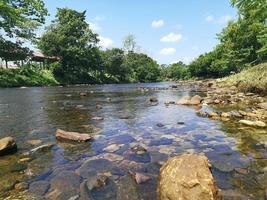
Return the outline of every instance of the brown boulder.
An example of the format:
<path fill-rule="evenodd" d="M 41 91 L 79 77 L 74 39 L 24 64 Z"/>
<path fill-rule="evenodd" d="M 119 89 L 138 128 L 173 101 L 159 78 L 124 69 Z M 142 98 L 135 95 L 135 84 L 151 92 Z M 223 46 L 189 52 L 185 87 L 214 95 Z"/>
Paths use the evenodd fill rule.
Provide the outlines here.
<path fill-rule="evenodd" d="M 158 200 L 193 200 L 215 200 L 220 199 L 216 185 L 212 175 L 210 171 L 210 165 L 207 157 L 201 155 L 191 154 L 186 154 L 174 157 L 170 159 L 161 167 L 160 172 L 158 187 Z"/>
<path fill-rule="evenodd" d="M 90 140 L 92 137 L 88 134 L 83 134 L 76 132 L 69 132 L 59 129 L 57 129 L 56 134 L 56 138 L 58 139 L 74 141 L 79 142 L 84 142 Z"/>
<path fill-rule="evenodd" d="M 196 95 L 192 97 L 192 98 L 188 96 L 183 97 L 176 103 L 179 105 L 199 105 L 201 103 L 202 99 L 199 95 Z"/>
<path fill-rule="evenodd" d="M 0 156 L 3 155 L 4 155 L 16 152 L 17 150 L 17 146 L 15 140 L 11 137 L 7 137 L 0 139 Z"/>

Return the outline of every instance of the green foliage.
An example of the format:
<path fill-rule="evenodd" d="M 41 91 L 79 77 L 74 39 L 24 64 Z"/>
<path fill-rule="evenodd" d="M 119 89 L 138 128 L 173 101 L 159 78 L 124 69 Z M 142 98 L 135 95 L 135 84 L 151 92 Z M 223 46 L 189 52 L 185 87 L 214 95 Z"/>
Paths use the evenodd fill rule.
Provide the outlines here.
<path fill-rule="evenodd" d="M 164 73 L 163 77 L 165 77 L 171 80 L 180 80 L 189 79 L 190 77 L 190 73 L 188 68 L 184 63 L 180 61 L 180 62 L 169 65 L 171 66 L 164 67 L 166 68 L 162 70 L 166 71 L 162 73 Z"/>
<path fill-rule="evenodd" d="M 99 50 L 96 46 L 98 40 L 97 35 L 92 32 L 86 20 L 85 12 L 78 12 L 74 10 L 65 8 L 59 8 L 57 12 L 56 19 L 52 23 L 46 30 L 46 31 L 42 36 L 38 44 L 39 49 L 41 49 L 45 54 L 59 57 L 61 61 L 61 67 L 56 69 L 55 74 L 60 80 L 69 83 L 86 83 L 92 81 L 93 70 L 98 69 L 99 65 L 100 58 L 100 54 Z"/>
<path fill-rule="evenodd" d="M 38 86 L 53 85 L 57 85 L 58 83 L 55 79 L 52 72 L 48 70 L 40 70 L 38 66 L 30 65 L 28 65 L 21 68 L 15 69 L 0 69 L 0 87 L 6 87 L 27 86 Z"/>
<path fill-rule="evenodd" d="M 267 4 L 266 0 L 232 0 L 231 3 L 239 9 L 239 17 L 237 21 L 230 21 L 218 36 L 220 43 L 212 52 L 201 55 L 189 65 L 189 69 L 192 75 L 193 76 L 206 78 L 209 77 L 222 77 L 231 74 L 231 72 L 238 72 L 246 68 L 266 61 L 267 59 Z"/>
<path fill-rule="evenodd" d="M 140 53 L 129 52 L 126 56 L 122 66 L 127 72 L 126 80 L 129 82 L 152 82 L 159 81 L 160 77 L 160 69 L 158 64 L 151 58 L 144 54 Z"/>
<path fill-rule="evenodd" d="M 48 14 L 47 10 L 44 6 L 43 0 L 1 0 L 0 3 L 0 31 L 3 31 L 6 36 L 11 37 L 17 37 L 27 39 L 33 39 L 35 35 L 34 30 L 39 26 L 45 22 L 45 18 Z"/>

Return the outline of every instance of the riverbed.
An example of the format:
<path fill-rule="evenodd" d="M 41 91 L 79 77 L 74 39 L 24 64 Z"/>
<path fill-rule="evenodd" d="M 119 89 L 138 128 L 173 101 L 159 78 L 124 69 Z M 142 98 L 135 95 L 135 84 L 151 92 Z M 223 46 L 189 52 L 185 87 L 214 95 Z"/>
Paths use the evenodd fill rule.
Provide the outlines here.
<path fill-rule="evenodd" d="M 264 191 L 267 186 L 267 133 L 265 129 L 257 129 L 243 126 L 232 120 L 225 122 L 199 117 L 195 112 L 199 110 L 217 111 L 228 110 L 227 106 L 222 107 L 200 106 L 186 106 L 171 104 L 167 106 L 163 102 L 172 101 L 177 101 L 184 96 L 191 96 L 197 94 L 201 96 L 206 96 L 206 92 L 196 86 L 179 85 L 175 88 L 169 87 L 175 83 L 168 82 L 162 83 L 106 85 L 58 87 L 8 88 L 0 90 L 0 138 L 11 135 L 16 141 L 19 149 L 16 154 L 0 157 L 0 199 L 9 199 L 16 198 L 21 199 L 74 199 L 85 198 L 97 200 L 114 199 L 122 200 L 133 199 L 140 199 L 151 200 L 156 199 L 157 180 L 159 173 L 160 166 L 170 157 L 186 153 L 199 153 L 207 155 L 212 166 L 212 173 L 225 199 L 264 199 Z M 93 139 L 84 143 L 72 143 L 55 140 L 55 133 L 58 128 L 65 130 L 91 134 Z M 88 181 L 97 176 L 101 176 L 104 180 L 102 186 L 91 188 Z M 130 175 L 136 171 L 149 179 L 144 182 L 137 184 Z M 30 151 L 45 144 L 47 148 L 35 151 Z M 149 97 L 155 97 L 159 103 L 149 102 Z M 81 91 L 87 95 L 80 95 Z"/>

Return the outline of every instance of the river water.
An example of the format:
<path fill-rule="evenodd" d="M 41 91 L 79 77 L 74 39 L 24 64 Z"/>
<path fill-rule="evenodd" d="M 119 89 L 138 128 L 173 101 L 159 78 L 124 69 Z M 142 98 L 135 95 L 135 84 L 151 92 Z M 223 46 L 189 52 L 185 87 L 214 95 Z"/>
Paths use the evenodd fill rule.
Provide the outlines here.
<path fill-rule="evenodd" d="M 170 157 L 184 153 L 204 153 L 209 159 L 212 165 L 212 171 L 218 186 L 222 191 L 225 199 L 264 199 L 264 190 L 267 186 L 267 153 L 266 148 L 267 135 L 266 130 L 258 130 L 241 126 L 233 120 L 225 122 L 198 117 L 195 112 L 201 107 L 192 107 L 173 105 L 165 106 L 164 101 L 176 101 L 184 96 L 197 94 L 205 96 L 205 92 L 198 91 L 198 88 L 190 86 L 179 86 L 176 90 L 168 88 L 175 83 L 151 83 L 147 84 L 130 84 L 110 85 L 32 88 L 16 88 L 0 89 L 0 137 L 11 136 L 15 138 L 18 146 L 17 154 L 0 157 L 0 199 L 28 199 L 32 198 L 41 199 L 86 199 L 81 185 L 87 180 L 92 180 L 97 174 L 106 177 L 104 186 L 91 190 L 89 199 L 117 199 L 121 200 L 134 199 L 156 199 L 157 178 L 161 164 Z M 55 139 L 55 133 L 58 128 L 68 131 L 90 133 L 95 138 L 88 142 L 79 144 L 62 142 Z M 129 171 L 138 172 L 151 178 L 143 184 L 136 184 L 129 175 Z M 52 147 L 29 153 L 32 149 L 45 144 L 54 144 Z M 153 96 L 160 102 L 156 105 L 150 104 L 148 99 Z M 203 107 L 204 110 L 226 110 L 229 108 Z M 19 183 L 29 189 L 23 192 L 23 188 L 18 188 Z M 141 154 L 135 153 L 135 148 L 143 150 Z M 86 92 L 88 96 L 80 96 L 79 92 Z M 94 117 L 102 117 L 104 120 L 98 120 Z M 95 107 L 100 104 L 102 109 Z"/>

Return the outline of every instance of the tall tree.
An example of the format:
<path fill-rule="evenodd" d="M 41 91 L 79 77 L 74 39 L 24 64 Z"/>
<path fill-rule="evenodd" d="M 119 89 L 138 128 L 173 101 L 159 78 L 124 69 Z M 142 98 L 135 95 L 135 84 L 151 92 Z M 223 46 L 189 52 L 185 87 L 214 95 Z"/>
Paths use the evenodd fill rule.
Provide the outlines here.
<path fill-rule="evenodd" d="M 132 34 L 130 34 L 126 36 L 123 40 L 123 47 L 126 52 L 135 52 L 136 48 L 137 48 L 137 44 L 135 36 Z"/>
<path fill-rule="evenodd" d="M 42 0 L 0 0 L 0 29 L 6 36 L 11 37 L 16 37 L 26 39 L 33 39 L 35 35 L 34 30 L 39 26 L 45 22 L 45 16 L 49 15 Z"/>
<path fill-rule="evenodd" d="M 92 74 L 92 70 L 96 70 L 99 65 L 100 56 L 99 51 L 96 45 L 98 41 L 97 34 L 93 33 L 86 21 L 86 12 L 78 12 L 74 10 L 66 8 L 59 8 L 57 11 L 56 18 L 49 27 L 47 27 L 46 31 L 40 39 L 38 46 L 42 51 L 48 55 L 52 56 L 56 56 L 60 58 L 61 62 L 61 66 L 56 72 L 59 78 L 61 78 L 69 83 L 75 83 L 86 82 L 90 80 Z"/>

